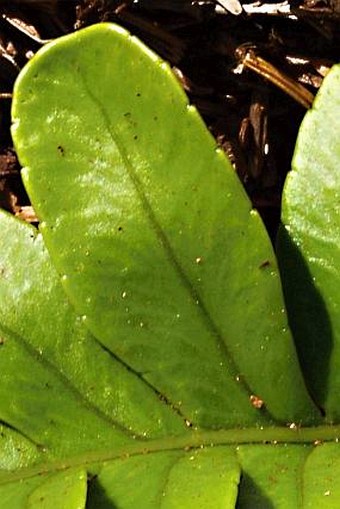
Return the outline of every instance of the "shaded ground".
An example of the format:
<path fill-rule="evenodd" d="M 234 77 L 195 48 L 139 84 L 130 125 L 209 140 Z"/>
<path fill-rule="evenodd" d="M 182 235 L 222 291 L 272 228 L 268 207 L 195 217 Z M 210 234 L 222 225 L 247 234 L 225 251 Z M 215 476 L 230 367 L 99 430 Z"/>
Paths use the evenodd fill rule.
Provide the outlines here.
<path fill-rule="evenodd" d="M 295 0 L 279 3 L 245 3 L 241 5 L 238 0 L 204 1 L 176 0 L 137 0 L 133 1 L 105 0 L 62 1 L 54 0 L 0 0 L 0 91 L 3 95 L 0 101 L 0 206 L 29 220 L 29 202 L 20 180 L 20 167 L 13 149 L 9 130 L 10 122 L 10 96 L 16 76 L 22 67 L 46 41 L 101 21 L 112 21 L 120 24 L 136 35 L 169 62 L 192 102 L 198 109 L 212 133 L 231 159 L 254 205 L 260 212 L 273 238 L 279 222 L 281 191 L 286 174 L 289 170 L 298 128 L 306 110 L 298 96 L 296 100 L 263 76 L 270 63 L 270 69 L 285 88 L 289 87 L 289 78 L 305 87 L 307 96 L 316 93 L 326 72 L 333 63 L 340 61 L 340 0 Z M 111 59 L 109 47 L 107 57 Z"/>

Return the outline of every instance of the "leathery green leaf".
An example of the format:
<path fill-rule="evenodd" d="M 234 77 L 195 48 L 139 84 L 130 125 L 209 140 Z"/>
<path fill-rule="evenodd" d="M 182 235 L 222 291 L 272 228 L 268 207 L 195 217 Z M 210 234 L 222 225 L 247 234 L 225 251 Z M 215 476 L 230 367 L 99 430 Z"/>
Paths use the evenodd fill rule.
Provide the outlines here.
<path fill-rule="evenodd" d="M 87 474 L 85 470 L 81 469 L 74 470 L 70 469 L 51 476 L 31 493 L 28 500 L 27 509 L 55 509 L 56 507 L 59 509 L 85 509 L 87 489 Z"/>
<path fill-rule="evenodd" d="M 336 65 L 328 74 L 311 110 L 307 114 L 302 124 L 298 138 L 293 161 L 293 169 L 289 175 L 284 190 L 282 215 L 284 226 L 282 230 L 279 245 L 279 252 L 283 282 L 290 319 L 304 371 L 314 398 L 325 411 L 327 417 L 330 421 L 339 420 L 340 416 L 340 174 L 339 170 L 340 154 L 339 132 L 340 128 L 340 98 L 338 93 L 340 84 L 340 66 Z"/>
<path fill-rule="evenodd" d="M 189 452 L 181 451 L 164 452 L 156 455 L 144 456 L 137 456 L 124 462 L 113 462 L 109 467 L 104 467 L 96 479 L 95 484 L 92 488 L 89 509 L 111 507 L 105 504 L 105 498 L 114 501 L 117 507 L 124 509 L 133 509 L 140 506 L 141 501 L 146 500 L 145 507 L 151 508 L 178 509 L 186 509 L 190 507 L 225 509 L 234 508 L 236 503 L 240 473 L 240 467 L 233 448 L 221 447 L 198 449 Z"/>
<path fill-rule="evenodd" d="M 269 509 L 273 507 L 278 509 L 299 508 L 306 508 L 303 502 L 304 488 L 309 486 L 304 486 L 304 468 L 307 460 L 315 447 L 308 445 L 302 446 L 285 444 L 264 446 L 251 444 L 240 446 L 238 450 L 238 455 L 243 467 L 242 478 L 238 503 L 238 509 Z"/>
<path fill-rule="evenodd" d="M 164 502 L 170 506 L 185 507 L 189 499 L 199 497 L 201 508 L 210 507 L 211 500 L 223 507 L 233 507 L 236 497 L 240 469 L 233 452 L 198 447 L 190 452 L 191 431 L 179 415 L 136 376 L 103 349 L 87 331 L 65 299 L 58 277 L 51 264 L 40 234 L 33 228 L 2 212 L 0 216 L 0 245 L 5 248 L 8 237 L 12 240 L 0 254 L 1 275 L 0 295 L 1 353 L 0 416 L 8 424 L 1 426 L 1 440 L 0 499 L 4 507 L 18 508 L 53 507 L 85 507 L 85 501 L 93 507 L 105 507 L 104 500 L 117 500 L 120 507 L 156 507 L 167 484 Z M 155 448 L 157 454 L 145 456 L 148 449 L 146 439 L 165 437 Z M 91 491 L 88 500 L 85 488 L 87 477 L 83 468 L 88 466 Z M 140 488 L 122 495 L 130 479 Z M 140 451 L 135 460 L 127 461 L 131 443 L 133 451 Z M 188 437 L 177 444 L 173 437 L 187 433 Z M 39 309 L 39 321 L 34 318 L 33 309 Z M 108 463 L 108 459 L 119 457 L 119 461 Z M 105 487 L 109 478 L 111 489 Z M 150 476 L 151 465 L 155 468 Z M 215 474 L 219 478 L 213 483 Z"/>
<path fill-rule="evenodd" d="M 274 255 L 257 215 L 253 213 L 228 163 L 215 147 L 194 109 L 190 108 L 167 67 L 136 40 L 113 25 L 101 25 L 60 40 L 40 52 L 23 73 L 16 87 L 14 137 L 26 174 L 26 184 L 41 219 L 43 235 L 6 214 L 0 213 L 0 505 L 7 508 L 50 507 L 112 509 L 196 508 L 334 508 L 340 488 L 339 444 L 340 426 L 320 425 L 318 414 L 306 393 L 285 319 Z M 111 46 L 113 58 L 107 69 L 100 65 L 101 48 Z M 41 126 L 48 124 L 48 133 L 41 136 Z M 62 182 L 67 182 L 68 195 L 64 193 Z M 160 128 L 151 127 L 160 120 Z"/>
<path fill-rule="evenodd" d="M 339 502 L 340 490 L 339 476 L 340 472 L 340 459 L 338 443 L 322 443 L 317 441 L 312 445 L 307 444 L 300 446 L 291 444 L 271 445 L 266 446 L 260 445 L 243 445 L 238 448 L 238 456 L 243 468 L 242 479 L 240 485 L 238 504 L 238 509 L 268 509 L 272 508 L 279 509 L 301 508 L 306 509 L 320 508 L 325 509 L 337 508 Z"/>
<path fill-rule="evenodd" d="M 0 255 L 0 263 L 2 276 L 0 288 L 0 328 L 2 340 L 0 348 L 0 365 L 2 380 L 0 387 L 0 418 L 13 428 L 19 430 L 30 440 L 25 447 L 30 445 L 32 458 L 41 451 L 47 457 L 63 457 L 72 452 L 88 450 L 90 440 L 95 440 L 96 447 L 106 448 L 108 442 L 118 446 L 127 442 L 130 437 L 148 438 L 181 433 L 186 427 L 182 419 L 171 410 L 151 388 L 141 383 L 139 378 L 102 348 L 88 332 L 67 301 L 56 273 L 52 267 L 41 237 L 34 229 L 4 213 L 0 213 L 0 242 L 3 247 L 10 237 L 12 241 Z M 39 320 L 35 317 L 34 309 L 39 309 Z M 15 463 L 6 468 L 24 465 Z M 44 410 L 48 402 L 49 412 Z M 12 437 L 6 443 L 13 443 Z"/>
<path fill-rule="evenodd" d="M 285 423 L 288 419 L 313 423 L 318 415 L 306 392 L 287 325 L 276 264 L 269 240 L 257 213 L 253 211 L 230 165 L 209 134 L 195 109 L 191 107 L 168 66 L 128 33 L 112 24 L 101 24 L 62 39 L 40 51 L 17 81 L 13 106 L 13 136 L 24 171 L 24 181 L 37 213 L 42 221 L 41 231 L 70 300 L 90 331 L 107 349 L 164 398 L 189 425 L 212 428 L 280 422 Z M 108 47 L 113 58 L 102 58 Z"/>

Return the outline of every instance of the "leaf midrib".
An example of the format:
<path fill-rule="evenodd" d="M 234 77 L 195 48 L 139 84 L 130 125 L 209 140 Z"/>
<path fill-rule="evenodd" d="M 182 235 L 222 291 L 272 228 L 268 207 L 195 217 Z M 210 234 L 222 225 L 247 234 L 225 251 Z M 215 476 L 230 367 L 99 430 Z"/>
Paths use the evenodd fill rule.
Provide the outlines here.
<path fill-rule="evenodd" d="M 338 443 L 340 435 L 340 425 L 323 425 L 314 427 L 298 427 L 294 428 L 284 427 L 263 427 L 209 431 L 198 431 L 188 432 L 179 436 L 144 441 L 138 440 L 131 444 L 112 449 L 108 447 L 102 451 L 92 451 L 73 456 L 69 458 L 17 470 L 13 472 L 0 472 L 0 485 L 23 479 L 27 479 L 38 475 L 52 473 L 74 467 L 86 467 L 114 460 L 149 454 L 180 450 L 186 451 L 200 448 L 218 446 L 229 446 L 252 445 L 258 444 L 272 446 L 280 444 L 291 445 L 313 445 L 321 443 Z"/>
<path fill-rule="evenodd" d="M 3 324 L 1 324 L 0 329 L 4 334 L 5 336 L 9 337 L 24 349 L 31 358 L 38 362 L 57 378 L 62 385 L 74 396 L 77 401 L 81 403 L 84 408 L 106 424 L 114 427 L 118 430 L 122 432 L 128 437 L 132 437 L 136 435 L 136 433 L 134 433 L 125 426 L 107 414 L 85 396 L 60 369 L 58 365 L 54 363 L 44 355 L 35 347 L 21 335 L 15 332 Z M 46 447 L 45 444 L 38 443 L 33 439 L 14 426 L 14 427 L 21 435 L 26 437 L 33 444 L 39 447 Z M 12 427 L 13 427 L 11 423 L 4 423 Z"/>

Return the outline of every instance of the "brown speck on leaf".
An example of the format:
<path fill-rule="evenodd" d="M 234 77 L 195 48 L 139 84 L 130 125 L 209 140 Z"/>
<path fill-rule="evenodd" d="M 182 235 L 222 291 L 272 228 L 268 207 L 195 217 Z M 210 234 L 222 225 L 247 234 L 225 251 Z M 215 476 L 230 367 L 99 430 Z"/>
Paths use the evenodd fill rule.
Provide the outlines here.
<path fill-rule="evenodd" d="M 261 409 L 264 405 L 264 401 L 260 398 L 258 396 L 252 395 L 249 398 L 249 399 L 251 403 L 254 408 Z"/>

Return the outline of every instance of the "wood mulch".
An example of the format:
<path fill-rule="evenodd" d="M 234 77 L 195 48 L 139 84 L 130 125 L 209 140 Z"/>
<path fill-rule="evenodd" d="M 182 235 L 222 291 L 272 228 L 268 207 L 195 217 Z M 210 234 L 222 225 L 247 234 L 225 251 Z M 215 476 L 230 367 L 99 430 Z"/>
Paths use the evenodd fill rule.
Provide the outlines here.
<path fill-rule="evenodd" d="M 108 0 L 12 0 L 0 2 L 0 144 L 0 206 L 31 221 L 28 198 L 21 183 L 20 170 L 10 135 L 10 99 L 14 82 L 20 70 L 40 47 L 47 41 L 101 21 L 111 21 L 120 24 L 137 36 L 169 62 L 192 102 L 200 112 L 208 127 L 230 158 L 253 204 L 260 212 L 273 239 L 279 223 L 281 193 L 286 174 L 289 169 L 299 126 L 308 106 L 311 94 L 315 95 L 328 69 L 335 63 L 340 61 L 340 0 L 297 0 L 241 3 L 237 0 L 136 0 L 132 1 Z"/>

